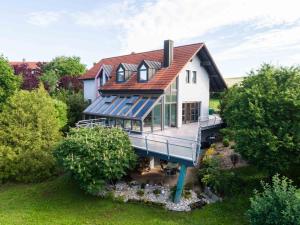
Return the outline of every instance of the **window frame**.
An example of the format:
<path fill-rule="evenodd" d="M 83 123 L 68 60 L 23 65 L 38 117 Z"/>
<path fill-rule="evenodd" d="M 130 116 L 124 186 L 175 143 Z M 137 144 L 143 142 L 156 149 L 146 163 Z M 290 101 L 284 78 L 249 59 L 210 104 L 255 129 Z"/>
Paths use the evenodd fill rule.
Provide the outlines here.
<path fill-rule="evenodd" d="M 197 82 L 197 71 L 192 71 L 192 83 L 196 84 Z"/>
<path fill-rule="evenodd" d="M 118 70 L 117 68 L 116 77 L 117 79 L 115 80 L 119 83 L 122 83 L 126 81 L 125 76 L 125 69 L 121 66 L 119 66 Z M 124 79 L 120 80 L 120 77 L 123 72 L 123 78 Z"/>
<path fill-rule="evenodd" d="M 141 65 L 138 70 L 138 82 L 144 83 L 142 82 L 148 82 L 149 80 L 149 70 L 146 64 L 144 63 L 142 64 Z M 146 72 L 146 80 L 142 79 L 141 78 L 141 73 L 140 73 L 141 71 Z M 141 69 L 144 65 L 145 69 Z"/>
<path fill-rule="evenodd" d="M 190 70 L 186 70 L 186 77 L 185 78 L 186 84 L 190 84 L 191 79 L 190 78 L 190 73 L 191 75 Z"/>

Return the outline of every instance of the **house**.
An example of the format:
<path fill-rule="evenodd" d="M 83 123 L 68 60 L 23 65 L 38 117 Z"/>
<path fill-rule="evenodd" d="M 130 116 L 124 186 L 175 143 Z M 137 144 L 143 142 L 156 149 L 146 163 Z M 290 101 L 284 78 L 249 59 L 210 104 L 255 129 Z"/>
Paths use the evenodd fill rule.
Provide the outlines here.
<path fill-rule="evenodd" d="M 155 158 L 181 163 L 181 168 L 177 187 L 176 198 L 178 202 L 182 190 L 186 167 L 193 166 L 197 164 L 205 131 L 213 130 L 221 124 L 221 119 L 209 116 L 209 100 L 210 92 L 223 92 L 226 88 L 226 84 L 204 43 L 199 43 L 175 47 L 173 41 L 165 40 L 163 49 L 102 59 L 80 78 L 84 84 L 84 96 L 92 102 L 84 111 L 85 120 L 77 124 L 81 126 L 93 126 L 100 122 L 104 125 L 121 127 L 128 132 L 133 146 L 140 155 L 150 157 L 151 165 L 155 165 Z"/>
<path fill-rule="evenodd" d="M 28 62 L 23 59 L 23 61 L 13 61 L 9 62 L 10 64 L 13 68 L 15 72 L 15 74 L 19 74 L 19 73 L 21 70 L 24 74 L 24 71 L 33 75 L 40 75 L 40 70 L 43 63 L 39 62 Z"/>

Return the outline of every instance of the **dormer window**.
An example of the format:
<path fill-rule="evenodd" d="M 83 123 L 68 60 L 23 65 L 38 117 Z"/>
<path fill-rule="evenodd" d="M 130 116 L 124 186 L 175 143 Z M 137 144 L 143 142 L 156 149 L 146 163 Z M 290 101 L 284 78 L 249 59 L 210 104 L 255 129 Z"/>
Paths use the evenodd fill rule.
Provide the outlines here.
<path fill-rule="evenodd" d="M 148 81 L 148 71 L 145 65 L 143 64 L 139 69 L 139 81 L 143 82 Z"/>
<path fill-rule="evenodd" d="M 143 60 L 138 67 L 138 72 L 137 81 L 140 82 L 146 82 L 150 80 L 161 67 L 161 63 L 156 61 L 144 60 Z"/>
<path fill-rule="evenodd" d="M 125 80 L 125 69 L 124 71 L 123 67 L 120 66 L 118 70 L 117 71 L 117 81 L 120 82 L 124 82 Z"/>

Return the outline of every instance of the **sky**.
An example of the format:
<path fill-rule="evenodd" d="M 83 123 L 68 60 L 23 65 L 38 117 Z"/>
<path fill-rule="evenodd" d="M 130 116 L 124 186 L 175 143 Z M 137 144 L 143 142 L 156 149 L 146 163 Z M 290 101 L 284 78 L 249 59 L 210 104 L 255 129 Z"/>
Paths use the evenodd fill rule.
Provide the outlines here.
<path fill-rule="evenodd" d="M 101 59 L 113 56 L 163 48 L 163 40 L 170 39 L 174 40 L 175 46 L 201 42 L 205 43 L 224 77 L 234 77 L 245 76 L 251 69 L 256 69 L 263 63 L 271 63 L 276 65 L 289 66 L 300 65 L 300 0 L 158 0 L 112 0 L 108 1 L 92 0 L 18 0 L 0 0 L 0 52 L 11 61 L 20 61 L 24 58 L 28 61 L 48 61 L 57 56 L 79 56 L 88 68 Z"/>

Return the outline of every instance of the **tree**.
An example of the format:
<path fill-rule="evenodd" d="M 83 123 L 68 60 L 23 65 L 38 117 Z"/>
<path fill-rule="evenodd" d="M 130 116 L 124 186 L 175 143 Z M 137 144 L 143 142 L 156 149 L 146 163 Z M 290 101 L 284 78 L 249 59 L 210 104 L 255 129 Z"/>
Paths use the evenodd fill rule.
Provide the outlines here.
<path fill-rule="evenodd" d="M 44 82 L 46 89 L 50 92 L 48 93 L 53 93 L 58 90 L 62 89 L 66 89 L 73 90 L 77 92 L 82 89 L 82 85 L 78 78 L 81 75 L 86 71 L 86 66 L 80 62 L 80 57 L 74 57 L 76 56 L 70 57 L 61 56 L 55 58 L 48 63 L 43 65 L 43 74 L 40 79 Z"/>
<path fill-rule="evenodd" d="M 70 90 L 66 90 L 62 89 L 56 92 L 53 97 L 59 100 L 64 102 L 67 106 L 68 107 L 67 112 L 67 117 L 68 119 L 67 124 L 67 128 L 72 127 L 74 127 L 77 122 L 82 119 L 82 113 L 87 106 L 88 106 L 88 102 L 84 100 L 83 93 L 82 91 L 76 92 Z M 64 129 L 67 130 L 69 129 Z"/>
<path fill-rule="evenodd" d="M 272 179 L 272 185 L 268 184 L 262 182 L 263 190 L 261 193 L 255 191 L 254 197 L 250 198 L 251 205 L 249 210 L 247 211 L 247 215 L 249 219 L 251 224 L 256 225 L 299 225 L 300 223 L 300 199 L 296 197 L 296 188 L 292 185 L 292 181 L 284 177 L 280 179 L 279 175 L 275 175 Z"/>
<path fill-rule="evenodd" d="M 38 88 L 40 80 L 41 79 L 39 79 L 42 74 L 42 68 L 45 63 L 38 62 L 35 69 L 30 68 L 28 65 L 28 63 L 24 62 L 25 63 L 18 64 L 13 66 L 15 75 L 19 75 L 22 76 L 22 83 L 21 88 L 25 90 L 30 90 Z"/>
<path fill-rule="evenodd" d="M 276 68 L 270 65 L 263 65 L 257 72 L 251 71 L 248 77 L 242 82 L 240 86 L 235 86 L 227 91 L 221 102 L 221 110 L 222 116 L 227 124 L 233 139 L 236 142 L 235 149 L 238 152 L 251 163 L 257 165 L 261 168 L 266 169 L 272 174 L 276 172 L 283 172 L 300 163 L 300 80 L 300 67 L 294 67 L 289 68 L 285 67 Z"/>
<path fill-rule="evenodd" d="M 80 62 L 80 57 L 72 56 L 73 57 L 60 56 L 53 59 L 53 60 L 43 66 L 43 72 L 54 71 L 58 76 L 58 78 L 60 78 L 67 75 L 77 77 L 83 74 L 86 70 L 86 66 Z"/>
<path fill-rule="evenodd" d="M 100 190 L 101 190 L 106 182 L 113 182 L 122 178 L 135 165 L 136 157 L 128 136 L 125 132 L 118 128 L 111 128 L 111 129 L 100 127 L 96 127 L 94 128 L 80 128 L 72 129 L 67 137 L 58 147 L 55 152 L 55 154 L 62 166 L 73 175 L 73 176 L 79 183 L 83 189 L 92 194 L 96 194 Z"/>
<path fill-rule="evenodd" d="M 14 94 L 17 89 L 18 91 L 21 81 L 22 80 L 18 77 L 14 75 L 13 70 L 9 64 L 8 60 L 2 56 L 0 54 L 0 112 L 3 105 L 10 96 Z"/>
<path fill-rule="evenodd" d="M 62 125 L 60 112 L 63 107 L 58 110 L 55 106 L 56 104 L 42 86 L 40 88 L 32 91 L 21 90 L 9 98 L 8 102 L 4 105 L 3 110 L 0 114 L 0 181 L 11 180 L 26 182 L 38 181 L 46 178 L 52 175 L 55 171 L 55 160 L 53 156 L 53 150 L 55 146 L 61 138 L 60 129 Z"/>

